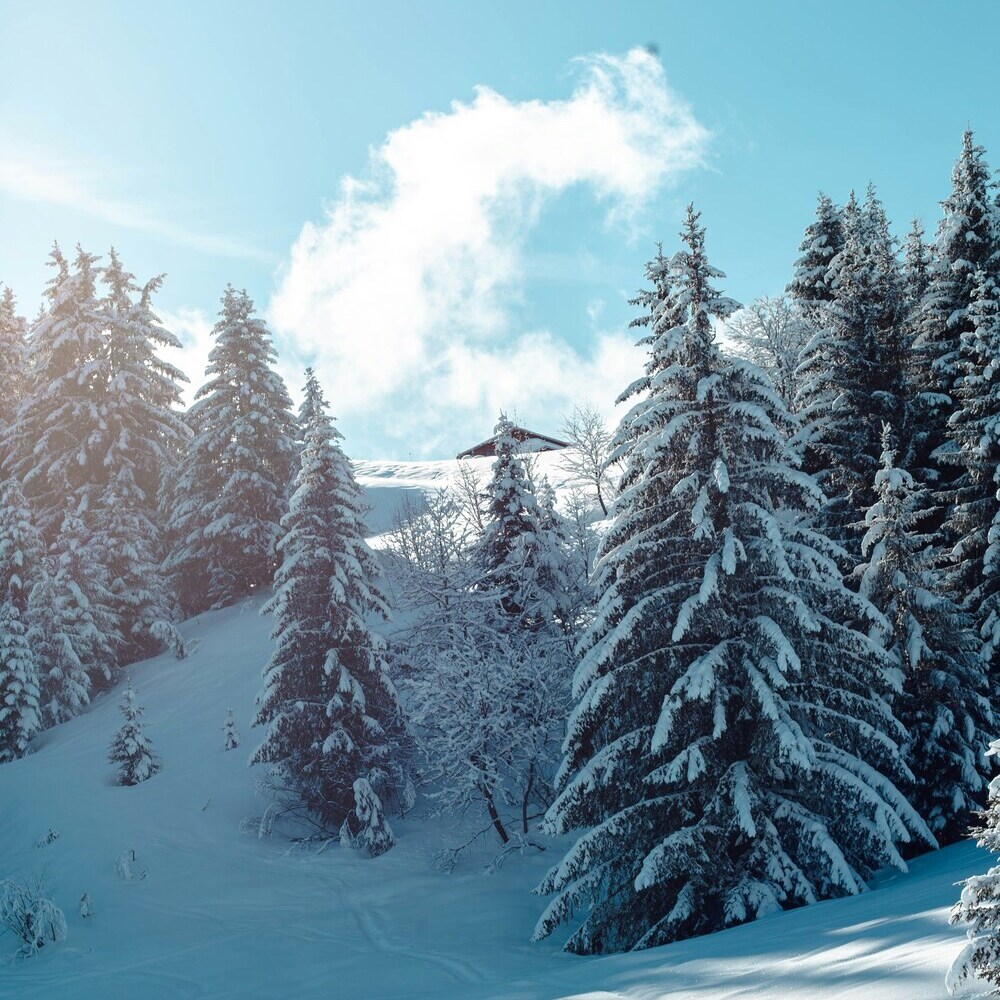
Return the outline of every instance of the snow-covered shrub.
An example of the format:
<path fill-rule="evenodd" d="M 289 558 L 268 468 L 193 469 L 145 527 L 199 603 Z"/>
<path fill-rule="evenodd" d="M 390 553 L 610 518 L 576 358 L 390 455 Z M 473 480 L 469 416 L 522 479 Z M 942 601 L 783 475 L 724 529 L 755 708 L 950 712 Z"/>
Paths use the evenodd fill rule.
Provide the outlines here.
<path fill-rule="evenodd" d="M 0 926 L 14 933 L 22 941 L 16 957 L 25 958 L 33 956 L 48 943 L 63 940 L 68 932 L 63 912 L 45 895 L 46 887 L 43 877 L 37 876 L 26 881 L 8 880 L 0 881 Z"/>
<path fill-rule="evenodd" d="M 147 871 L 143 869 L 137 872 L 132 867 L 136 860 L 136 854 L 134 849 L 128 849 L 120 854 L 116 860 L 116 873 L 119 878 L 125 881 L 131 881 L 136 880 L 140 881 L 146 877 Z"/>
<path fill-rule="evenodd" d="M 340 834 L 342 843 L 368 857 L 376 857 L 388 851 L 395 843 L 395 838 L 391 829 L 384 817 L 381 801 L 367 779 L 362 778 L 355 781 L 353 786 L 355 805 L 341 826 Z"/>

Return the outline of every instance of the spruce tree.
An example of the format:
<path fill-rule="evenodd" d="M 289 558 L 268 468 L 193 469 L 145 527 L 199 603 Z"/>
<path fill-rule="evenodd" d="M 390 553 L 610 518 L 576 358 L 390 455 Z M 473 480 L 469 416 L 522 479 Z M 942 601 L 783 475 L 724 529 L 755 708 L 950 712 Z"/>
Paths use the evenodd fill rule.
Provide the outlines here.
<path fill-rule="evenodd" d="M 962 340 L 974 331 L 970 312 L 982 274 L 995 278 L 1000 262 L 996 259 L 1000 244 L 996 205 L 991 201 L 992 185 L 984 148 L 974 143 L 972 131 L 964 132 L 962 150 L 952 172 L 952 191 L 942 203 L 943 217 L 939 223 L 933 250 L 928 284 L 916 323 L 915 349 L 918 355 L 918 379 L 914 387 L 914 420 L 921 447 L 915 457 L 915 467 L 926 469 L 925 480 L 938 492 L 946 494 L 961 471 L 955 443 L 949 431 L 949 422 L 958 404 L 958 383 L 964 375 L 961 362 Z"/>
<path fill-rule="evenodd" d="M 807 226 L 794 267 L 794 274 L 786 289 L 793 300 L 799 307 L 807 321 L 815 325 L 819 322 L 819 311 L 833 299 L 833 278 L 830 265 L 845 244 L 840 211 L 830 198 L 821 192 L 818 196 L 815 220 Z"/>
<path fill-rule="evenodd" d="M 225 743 L 224 748 L 225 751 L 236 749 L 240 746 L 241 741 L 239 732 L 237 728 L 232 709 L 229 709 L 223 731 L 224 739 Z"/>
<path fill-rule="evenodd" d="M 123 643 L 110 585 L 108 568 L 103 561 L 103 555 L 92 542 L 96 532 L 85 500 L 78 506 L 71 505 L 66 511 L 56 540 L 50 548 L 56 598 L 60 602 L 77 658 L 86 667 L 92 691 L 106 688 L 112 680 L 118 665 L 117 652 Z"/>
<path fill-rule="evenodd" d="M 190 613 L 229 603 L 270 581 L 276 565 L 276 546 L 295 454 L 295 432 L 287 390 L 272 366 L 275 355 L 267 325 L 255 315 L 250 296 L 229 286 L 223 296 L 220 317 L 212 333 L 216 339 L 207 370 L 209 381 L 199 390 L 188 420 L 193 434 L 171 495 L 169 533 L 171 549 L 166 565 L 175 578 L 183 609 Z"/>
<path fill-rule="evenodd" d="M 53 248 L 49 264 L 56 270 L 47 290 L 48 308 L 31 331 L 29 358 L 33 384 L 21 410 L 5 471 L 19 477 L 47 543 L 53 541 L 68 502 L 75 502 L 94 493 L 103 479 L 101 444 L 103 438 L 102 395 L 107 382 L 106 340 L 96 292 L 97 258 L 79 248 L 72 269 L 57 247 Z"/>
<path fill-rule="evenodd" d="M 28 750 L 31 739 L 41 727 L 38 665 L 28 635 L 28 596 L 38 575 L 43 552 L 40 538 L 31 518 L 27 503 L 16 479 L 8 478 L 0 483 L 0 763 L 23 756 Z"/>
<path fill-rule="evenodd" d="M 26 322 L 17 312 L 15 297 L 9 287 L 5 287 L 0 298 L 0 382 L 3 386 L 3 391 L 0 395 L 0 468 L 2 468 L 9 444 L 4 444 L 12 434 L 18 410 L 27 390 L 27 365 Z"/>
<path fill-rule="evenodd" d="M 866 878 L 887 864 L 906 869 L 896 845 L 931 835 L 895 785 L 909 776 L 895 743 L 905 735 L 885 704 L 894 679 L 890 658 L 866 635 L 843 624 L 847 618 L 877 621 L 877 611 L 842 585 L 835 546 L 808 525 L 822 498 L 813 480 L 799 472 L 787 436 L 792 420 L 763 373 L 746 361 L 723 359 L 713 338 L 713 322 L 736 306 L 715 289 L 720 273 L 707 261 L 699 218 L 690 208 L 682 235 L 686 248 L 673 257 L 670 310 L 682 321 L 657 338 L 649 365 L 663 374 L 648 384 L 623 422 L 616 455 L 624 464 L 621 492 L 598 564 L 599 605 L 582 640 L 557 798 L 545 822 L 553 834 L 582 827 L 580 838 L 543 881 L 539 891 L 557 894 L 538 923 L 536 938 L 575 915 L 583 920 L 566 947 L 581 954 L 647 947 L 706 932 L 819 899 L 864 891 Z"/>
<path fill-rule="evenodd" d="M 268 764 L 277 784 L 292 794 L 328 829 L 338 830 L 355 806 L 355 783 L 363 778 L 381 799 L 405 798 L 409 782 L 397 752 L 402 731 L 402 713 L 393 684 L 388 675 L 383 641 L 368 627 L 369 617 L 386 617 L 387 605 L 376 584 L 378 566 L 364 539 L 362 494 L 326 409 L 318 383 L 310 371 L 306 389 L 312 416 L 279 549 L 284 560 L 275 575 L 275 594 L 264 610 L 275 615 L 276 650 L 265 670 L 263 689 L 258 697 L 254 725 L 266 726 L 264 738 L 250 762 Z"/>
<path fill-rule="evenodd" d="M 825 530 L 848 549 L 855 561 L 860 560 L 860 537 L 856 527 L 873 501 L 872 484 L 880 453 L 880 428 L 884 421 L 899 427 L 903 422 L 905 354 L 901 340 L 902 291 L 893 242 L 883 208 L 870 187 L 865 204 L 860 206 L 852 195 L 842 213 L 844 244 L 829 266 L 834 297 L 819 311 L 821 328 L 806 347 L 799 372 L 801 387 L 797 402 L 803 425 L 799 435 L 806 470 L 817 475 L 829 501 L 824 513 Z"/>
<path fill-rule="evenodd" d="M 187 427 L 177 410 L 180 402 L 179 384 L 189 381 L 183 373 L 158 355 L 165 348 L 180 348 L 180 341 L 164 327 L 153 311 L 152 298 L 162 285 L 162 275 L 152 279 L 140 288 L 132 274 L 126 271 L 113 247 L 102 276 L 108 291 L 100 304 L 107 335 L 106 357 L 109 380 L 102 402 L 107 447 L 102 461 L 109 481 L 118 478 L 120 469 L 127 468 L 147 515 L 152 517 L 164 478 L 168 478 L 187 441 Z"/>
<path fill-rule="evenodd" d="M 123 723 L 109 746 L 109 762 L 118 766 L 118 784 L 125 786 L 133 786 L 153 776 L 159 769 L 160 763 L 146 734 L 142 708 L 137 702 L 130 678 L 126 686 L 121 705 Z"/>
<path fill-rule="evenodd" d="M 43 566 L 38 580 L 32 588 L 29 598 L 28 619 L 30 623 L 28 638 L 34 655 L 39 676 L 40 704 L 43 722 L 47 725 L 55 725 L 79 715 L 89 704 L 90 678 L 78 653 L 88 637 L 76 631 L 80 623 L 73 613 L 79 609 L 67 603 L 68 593 L 56 590 L 53 567 L 49 564 Z"/>
<path fill-rule="evenodd" d="M 989 771 L 981 749 L 993 724 L 986 671 L 967 618 L 939 587 L 930 538 L 920 530 L 926 505 L 922 500 L 922 490 L 906 470 L 896 467 L 886 425 L 881 468 L 875 478 L 876 501 L 865 516 L 867 530 L 862 546 L 866 561 L 858 570 L 861 591 L 886 617 L 877 632 L 904 678 L 902 693 L 896 698 L 895 711 L 907 734 L 902 749 L 915 779 L 907 789 L 915 809 L 925 818 L 940 845 L 951 843 L 966 835 L 971 813 L 982 806 Z"/>
<path fill-rule="evenodd" d="M 994 277 L 981 270 L 967 312 L 968 327 L 961 335 L 954 395 L 958 405 L 949 422 L 949 436 L 954 448 L 955 465 L 963 470 L 949 490 L 938 488 L 936 497 L 950 509 L 945 522 L 945 538 L 955 546 L 951 549 L 948 582 L 952 592 L 960 596 L 979 633 L 982 654 L 993 674 L 993 688 L 999 688 L 1000 644 L 1000 503 L 996 497 L 1000 481 L 1000 372 L 997 365 L 1000 349 L 1000 286 Z"/>

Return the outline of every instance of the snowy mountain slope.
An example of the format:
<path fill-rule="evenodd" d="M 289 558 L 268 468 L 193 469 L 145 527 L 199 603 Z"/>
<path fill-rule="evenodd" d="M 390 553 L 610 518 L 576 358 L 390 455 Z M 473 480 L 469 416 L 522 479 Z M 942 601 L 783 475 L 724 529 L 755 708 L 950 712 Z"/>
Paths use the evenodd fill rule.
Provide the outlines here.
<path fill-rule="evenodd" d="M 333 844 L 323 852 L 240 834 L 240 820 L 263 810 L 244 762 L 258 735 L 246 729 L 263 662 L 270 652 L 269 623 L 258 616 L 261 598 L 186 622 L 181 631 L 199 645 L 184 662 L 165 655 L 132 667 L 133 681 L 164 767 L 153 779 L 130 789 L 114 786 L 105 748 L 119 724 L 119 690 L 99 700 L 88 714 L 42 735 L 33 755 L 0 768 L 0 877 L 44 872 L 69 921 L 69 938 L 29 960 L 8 965 L 17 943 L 0 936 L 0 995 L 6 998 L 231 998 L 240 997 L 463 998 L 730 998 L 942 1000 L 944 973 L 962 938 L 946 921 L 958 879 L 985 867 L 986 856 L 967 843 L 916 861 L 911 875 L 894 877 L 864 897 L 828 902 L 715 935 L 633 955 L 585 959 L 561 953 L 557 941 L 527 942 L 542 904 L 529 890 L 560 851 L 512 857 L 496 875 L 481 874 L 486 852 L 452 876 L 434 870 L 430 858 L 456 835 L 444 825 L 417 818 L 394 823 L 400 844 L 386 855 L 368 862 Z M 222 727 L 231 706 L 245 741 L 238 751 L 223 753 Z M 134 871 L 146 877 L 126 882 L 116 875 L 116 860 L 125 850 L 135 850 Z M 87 891 L 97 912 L 86 920 L 77 916 L 77 900 Z M 35 846 L 51 827 L 60 834 L 52 844 Z"/>

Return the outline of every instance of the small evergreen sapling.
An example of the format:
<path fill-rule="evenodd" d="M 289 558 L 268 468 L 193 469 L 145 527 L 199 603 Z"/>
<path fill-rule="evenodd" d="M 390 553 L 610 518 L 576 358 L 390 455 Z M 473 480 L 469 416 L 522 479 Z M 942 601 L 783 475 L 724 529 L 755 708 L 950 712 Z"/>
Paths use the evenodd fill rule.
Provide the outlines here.
<path fill-rule="evenodd" d="M 159 762 L 144 731 L 144 724 L 142 720 L 143 711 L 136 701 L 134 689 L 129 679 L 121 706 L 124 723 L 109 747 L 109 761 L 119 767 L 118 777 L 120 785 L 135 785 L 147 779 L 159 770 Z"/>
<path fill-rule="evenodd" d="M 240 746 L 240 736 L 235 721 L 232 709 L 230 707 L 223 731 L 225 742 L 224 750 L 228 751 L 236 749 Z"/>

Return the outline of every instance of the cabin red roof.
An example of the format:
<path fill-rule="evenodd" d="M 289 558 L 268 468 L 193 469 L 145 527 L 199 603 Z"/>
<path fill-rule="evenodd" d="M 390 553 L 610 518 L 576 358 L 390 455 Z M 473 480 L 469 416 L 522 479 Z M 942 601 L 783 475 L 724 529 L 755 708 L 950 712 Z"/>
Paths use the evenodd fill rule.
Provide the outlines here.
<path fill-rule="evenodd" d="M 569 447 L 569 443 L 519 426 L 514 426 L 510 432 L 513 437 L 524 445 L 524 451 L 533 453 L 557 450 Z M 456 458 L 461 459 L 471 457 L 490 457 L 495 456 L 495 445 L 493 437 L 459 453 Z"/>

